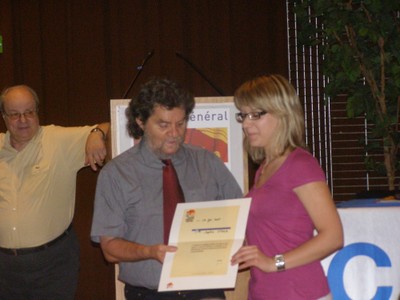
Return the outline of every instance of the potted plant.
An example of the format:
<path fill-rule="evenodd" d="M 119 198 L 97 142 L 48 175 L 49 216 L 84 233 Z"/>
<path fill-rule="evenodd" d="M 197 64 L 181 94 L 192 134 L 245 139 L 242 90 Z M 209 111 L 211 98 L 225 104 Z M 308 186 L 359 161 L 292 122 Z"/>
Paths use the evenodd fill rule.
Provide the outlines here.
<path fill-rule="evenodd" d="M 366 146 L 368 152 L 379 151 L 383 155 L 383 160 L 374 159 L 369 156 L 365 159 L 367 169 L 374 170 L 386 175 L 389 191 L 396 190 L 396 176 L 400 170 L 399 153 L 400 132 L 399 128 L 400 92 L 400 1 L 384 0 L 355 1 L 347 0 L 294 0 L 298 31 L 298 40 L 300 44 L 310 46 L 318 46 L 319 56 L 323 57 L 322 72 L 327 77 L 327 84 L 324 91 L 325 95 L 332 98 L 345 95 L 347 99 L 346 109 L 348 117 L 364 116 L 369 124 L 368 137 L 369 142 Z"/>

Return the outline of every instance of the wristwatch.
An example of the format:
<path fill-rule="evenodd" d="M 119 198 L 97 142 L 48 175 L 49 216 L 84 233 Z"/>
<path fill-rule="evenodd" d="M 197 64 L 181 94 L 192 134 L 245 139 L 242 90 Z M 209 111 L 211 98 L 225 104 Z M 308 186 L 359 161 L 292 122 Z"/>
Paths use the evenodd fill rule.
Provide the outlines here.
<path fill-rule="evenodd" d="M 106 135 L 103 130 L 98 127 L 93 128 L 90 132 L 91 133 L 96 132 L 100 132 L 102 136 L 103 140 L 106 140 Z"/>
<path fill-rule="evenodd" d="M 276 254 L 274 258 L 275 260 L 275 264 L 277 271 L 284 271 L 285 269 L 285 263 L 284 256 L 281 254 L 277 254 L 277 256 Z"/>

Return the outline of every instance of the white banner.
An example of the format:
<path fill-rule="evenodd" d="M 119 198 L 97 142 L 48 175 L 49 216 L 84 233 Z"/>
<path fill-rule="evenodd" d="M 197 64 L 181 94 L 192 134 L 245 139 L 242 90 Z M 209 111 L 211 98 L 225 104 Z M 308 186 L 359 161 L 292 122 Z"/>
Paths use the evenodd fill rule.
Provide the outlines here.
<path fill-rule="evenodd" d="M 353 208 L 339 208 L 339 212 L 344 228 L 345 244 L 344 248 L 323 260 L 323 266 L 328 277 L 334 300 L 360 300 L 375 299 L 384 300 L 388 299 L 393 300 L 400 299 L 400 207 L 355 207 Z"/>

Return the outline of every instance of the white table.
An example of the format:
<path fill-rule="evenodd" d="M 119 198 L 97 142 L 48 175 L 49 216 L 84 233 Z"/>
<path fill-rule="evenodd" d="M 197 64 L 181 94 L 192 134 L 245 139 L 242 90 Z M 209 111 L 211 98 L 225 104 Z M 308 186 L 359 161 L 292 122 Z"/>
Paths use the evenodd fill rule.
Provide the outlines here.
<path fill-rule="evenodd" d="M 377 299 L 382 300 L 391 299 L 395 300 L 400 299 L 400 206 L 387 207 L 360 207 L 338 208 L 344 229 L 345 245 L 342 249 L 323 260 L 323 266 L 328 277 L 329 283 L 335 300 L 344 300 L 348 299 L 357 300 Z"/>

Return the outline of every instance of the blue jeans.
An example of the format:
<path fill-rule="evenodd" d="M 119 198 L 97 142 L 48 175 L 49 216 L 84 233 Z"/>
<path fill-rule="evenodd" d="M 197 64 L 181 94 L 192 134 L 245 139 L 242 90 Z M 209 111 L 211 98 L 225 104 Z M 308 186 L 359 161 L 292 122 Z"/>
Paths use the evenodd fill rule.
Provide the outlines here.
<path fill-rule="evenodd" d="M 46 249 L 33 253 L 14 256 L 0 252 L 0 300 L 6 300 L 73 300 L 76 292 L 79 272 L 79 242 L 73 229 L 67 236 L 58 242 Z"/>

